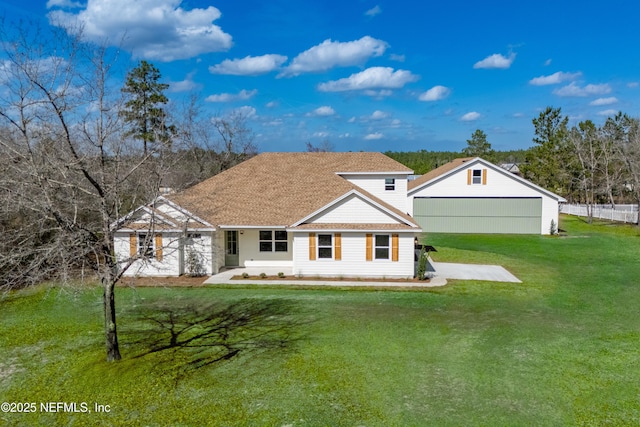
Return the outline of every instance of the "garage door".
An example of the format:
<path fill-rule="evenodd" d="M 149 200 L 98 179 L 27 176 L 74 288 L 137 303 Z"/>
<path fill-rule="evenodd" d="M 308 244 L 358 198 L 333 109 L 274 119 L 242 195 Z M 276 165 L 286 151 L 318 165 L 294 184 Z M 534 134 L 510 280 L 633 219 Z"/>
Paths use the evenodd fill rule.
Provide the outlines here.
<path fill-rule="evenodd" d="M 425 232 L 464 233 L 497 233 L 520 234 L 541 234 L 542 198 L 414 198 L 414 218 L 421 226 Z"/>

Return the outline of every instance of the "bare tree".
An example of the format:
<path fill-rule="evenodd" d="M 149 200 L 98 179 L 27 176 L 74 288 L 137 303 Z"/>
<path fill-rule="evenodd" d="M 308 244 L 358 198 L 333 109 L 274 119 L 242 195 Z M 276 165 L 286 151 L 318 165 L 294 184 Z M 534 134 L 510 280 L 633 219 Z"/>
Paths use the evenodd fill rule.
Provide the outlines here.
<path fill-rule="evenodd" d="M 592 121 L 587 121 L 579 123 L 577 127 L 571 128 L 567 135 L 567 139 L 570 145 L 573 149 L 573 157 L 577 166 L 576 170 L 573 174 L 585 202 L 587 206 L 588 222 L 591 223 L 593 219 L 593 206 L 595 203 L 603 166 L 599 140 L 600 140 L 600 131 Z M 566 168 L 572 169 L 570 165 L 565 165 Z"/>
<path fill-rule="evenodd" d="M 613 118 L 609 118 L 604 126 L 605 131 L 613 143 L 623 165 L 624 174 L 621 176 L 624 180 L 623 186 L 631 193 L 636 204 L 640 207 L 640 120 L 636 118 L 632 118 L 625 114 L 619 113 Z"/>
<path fill-rule="evenodd" d="M 0 71 L 3 89 L 0 93 L 0 162 L 2 169 L 0 180 L 0 204 L 4 245 L 0 257 L 1 282 L 5 287 L 25 285 L 52 278 L 68 280 L 80 269 L 89 268 L 99 277 L 103 290 L 105 341 L 108 361 L 120 360 L 114 294 L 116 284 L 134 259 L 120 263 L 115 259 L 112 224 L 133 206 L 152 199 L 162 179 L 163 169 L 162 153 L 151 150 L 144 154 L 140 142 L 125 136 L 119 113 L 122 106 L 119 89 L 112 87 L 116 53 L 84 43 L 80 33 L 70 37 L 64 30 L 54 29 L 52 34 L 43 35 L 40 28 L 13 28 L 1 27 L 0 39 L 5 59 Z"/>
<path fill-rule="evenodd" d="M 211 121 L 218 134 L 219 138 L 217 151 L 219 156 L 220 171 L 223 171 L 239 163 L 256 154 L 257 149 L 254 143 L 254 135 L 247 123 L 249 116 L 240 110 L 236 110 L 223 117 L 218 116 L 211 119 Z"/>
<path fill-rule="evenodd" d="M 315 145 L 310 142 L 306 142 L 306 151 L 309 152 L 331 152 L 335 151 L 335 149 L 332 143 L 328 140 L 324 140 L 324 141 L 317 145 Z"/>
<path fill-rule="evenodd" d="M 198 95 L 192 93 L 183 104 L 177 104 L 173 111 L 175 117 L 170 118 L 177 124 L 178 131 L 175 140 L 173 153 L 169 153 L 175 168 L 165 177 L 167 185 L 177 191 L 187 188 L 229 168 L 251 157 L 257 153 L 257 149 L 254 143 L 254 135 L 247 123 L 248 119 L 247 115 L 240 112 L 234 112 L 227 116 L 211 116 L 201 107 L 204 103 Z"/>

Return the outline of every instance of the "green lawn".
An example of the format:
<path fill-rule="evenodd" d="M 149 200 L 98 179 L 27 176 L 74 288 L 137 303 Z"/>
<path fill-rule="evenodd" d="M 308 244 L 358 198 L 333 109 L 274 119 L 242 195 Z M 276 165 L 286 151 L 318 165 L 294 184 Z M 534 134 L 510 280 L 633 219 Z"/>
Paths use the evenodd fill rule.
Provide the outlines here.
<path fill-rule="evenodd" d="M 0 301 L 0 402 L 35 402 L 38 414 L 0 414 L 0 425 L 219 425 L 276 426 L 559 425 L 640 425 L 640 233 L 633 227 L 588 224 L 567 216 L 559 226 L 568 232 L 562 237 L 512 236 L 428 235 L 428 242 L 439 250 L 433 257 L 438 261 L 502 264 L 522 280 L 522 284 L 458 281 L 426 291 L 310 290 L 253 287 L 239 288 L 122 288 L 117 291 L 122 362 L 104 363 L 100 289 L 41 287 L 14 293 Z M 184 315 L 204 305 L 212 323 L 195 325 L 178 338 L 192 339 L 213 324 L 219 340 L 222 318 L 230 340 L 238 351 L 177 347 L 150 353 L 168 342 L 169 333 L 158 335 L 158 321 L 172 319 L 175 331 Z M 109 405 L 110 413 L 42 413 L 39 402 L 86 402 L 92 411 L 95 403 Z"/>

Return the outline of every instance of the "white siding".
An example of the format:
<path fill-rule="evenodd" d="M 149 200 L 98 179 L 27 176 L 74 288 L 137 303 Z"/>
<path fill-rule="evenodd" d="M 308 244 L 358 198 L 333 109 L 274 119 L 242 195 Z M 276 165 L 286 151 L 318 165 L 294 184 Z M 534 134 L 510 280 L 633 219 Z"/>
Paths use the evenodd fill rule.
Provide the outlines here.
<path fill-rule="evenodd" d="M 310 276 L 339 277 L 380 278 L 411 278 L 414 274 L 414 236 L 410 233 L 399 233 L 399 261 L 383 260 L 366 261 L 366 232 L 341 232 L 342 257 L 339 261 L 324 259 L 309 260 L 309 233 L 301 232 L 295 232 L 293 240 L 294 248 L 293 275 Z"/>
<path fill-rule="evenodd" d="M 306 222 L 313 223 L 395 223 L 399 221 L 392 217 L 387 213 L 369 203 L 356 195 L 351 195 L 346 198 L 322 213 L 312 218 Z"/>
<path fill-rule="evenodd" d="M 407 177 L 407 175 L 340 175 L 345 179 L 393 206 L 402 212 L 406 212 Z M 395 179 L 395 190 L 385 190 L 385 178 L 391 178 Z"/>
<path fill-rule="evenodd" d="M 541 234 L 549 234 L 552 218 L 558 225 L 558 201 L 535 188 L 527 185 L 516 178 L 494 170 L 481 163 L 462 169 L 451 175 L 441 180 L 431 184 L 410 195 L 408 201 L 411 208 L 410 214 L 413 215 L 413 197 L 542 197 L 542 207 Z M 486 185 L 478 184 L 467 185 L 467 169 L 487 169 Z"/>
<path fill-rule="evenodd" d="M 154 258 L 146 259 L 141 259 L 134 261 L 124 274 L 126 276 L 155 276 L 159 277 L 172 276 L 177 276 L 184 273 L 182 266 L 182 257 L 186 256 L 186 252 L 181 245 L 181 233 L 175 232 L 163 232 L 162 235 L 162 262 Z M 199 253 L 207 275 L 212 274 L 212 262 L 211 235 L 208 233 L 201 233 L 201 239 L 195 239 L 192 248 Z M 120 265 L 124 267 L 130 258 L 130 232 L 117 232 L 114 238 L 114 243 L 115 253 Z M 155 248 L 155 237 L 154 239 L 154 250 Z"/>
<path fill-rule="evenodd" d="M 288 233 L 288 252 L 261 252 L 259 245 L 259 229 L 247 229 L 239 231 L 239 265 L 247 267 L 280 267 L 285 266 L 290 267 L 292 264 L 293 241 L 291 233 Z M 268 227 L 262 230 L 269 230 Z"/>

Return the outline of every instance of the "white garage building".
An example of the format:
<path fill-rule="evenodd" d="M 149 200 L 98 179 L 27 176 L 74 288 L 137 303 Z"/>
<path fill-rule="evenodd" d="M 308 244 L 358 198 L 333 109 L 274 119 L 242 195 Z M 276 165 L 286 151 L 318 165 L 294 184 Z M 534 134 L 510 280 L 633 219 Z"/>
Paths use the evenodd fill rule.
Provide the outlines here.
<path fill-rule="evenodd" d="M 425 232 L 466 233 L 550 234 L 552 223 L 557 227 L 559 209 L 558 204 L 567 200 L 499 167 L 481 158 L 460 158 L 431 171 L 408 184 L 408 198 L 407 209 Z"/>

